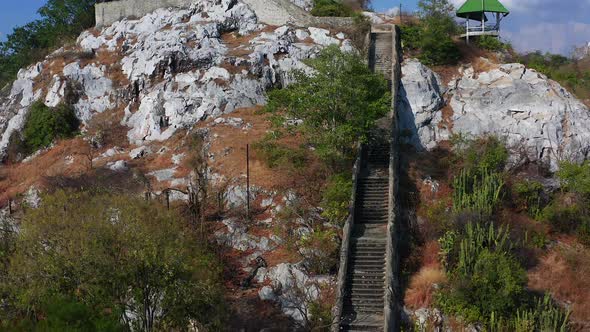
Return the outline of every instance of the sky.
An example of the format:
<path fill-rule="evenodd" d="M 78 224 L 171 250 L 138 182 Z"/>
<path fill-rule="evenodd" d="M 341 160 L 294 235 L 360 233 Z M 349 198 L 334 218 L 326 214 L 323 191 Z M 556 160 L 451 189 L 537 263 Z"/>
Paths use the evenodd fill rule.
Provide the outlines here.
<path fill-rule="evenodd" d="M 569 54 L 575 46 L 586 45 L 590 40 L 590 0 L 500 0 L 512 13 L 504 19 L 503 24 L 502 38 L 511 42 L 518 51 L 532 51 L 536 50 L 549 51 L 554 53 Z M 36 18 L 37 9 L 44 4 L 46 0 L 3 0 L 0 12 L 0 40 L 4 40 L 6 34 L 11 32 L 15 26 L 22 25 Z M 373 6 L 375 10 L 380 11 L 399 6 L 400 0 L 373 0 Z M 404 11 L 416 11 L 418 0 L 401 0 Z M 455 6 L 460 6 L 464 0 L 450 0 Z"/>

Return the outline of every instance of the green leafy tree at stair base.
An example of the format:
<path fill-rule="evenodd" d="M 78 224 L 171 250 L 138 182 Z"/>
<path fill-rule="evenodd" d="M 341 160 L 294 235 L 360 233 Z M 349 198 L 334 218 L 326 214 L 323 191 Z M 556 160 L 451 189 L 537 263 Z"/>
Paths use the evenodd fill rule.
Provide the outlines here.
<path fill-rule="evenodd" d="M 297 127 L 322 159 L 334 165 L 343 160 L 352 160 L 357 142 L 366 142 L 370 131 L 375 125 L 376 120 L 386 115 L 390 109 L 391 96 L 387 82 L 382 75 L 372 73 L 358 54 L 342 52 L 337 46 L 330 46 L 323 50 L 317 58 L 309 60 L 307 64 L 311 69 L 310 73 L 300 70 L 293 73 L 296 82 L 283 89 L 269 92 L 267 111 L 283 115 L 287 118 L 304 120 L 302 124 Z"/>

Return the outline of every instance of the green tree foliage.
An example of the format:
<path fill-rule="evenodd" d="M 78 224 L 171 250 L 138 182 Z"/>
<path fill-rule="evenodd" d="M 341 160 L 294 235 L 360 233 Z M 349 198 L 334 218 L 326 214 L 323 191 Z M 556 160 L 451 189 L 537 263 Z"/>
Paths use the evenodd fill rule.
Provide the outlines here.
<path fill-rule="evenodd" d="M 313 74 L 309 75 L 301 70 L 294 73 L 296 82 L 283 89 L 269 92 L 267 110 L 292 119 L 302 119 L 303 124 L 294 129 L 301 131 L 310 144 L 314 145 L 319 156 L 328 161 L 352 159 L 357 142 L 367 140 L 376 120 L 386 115 L 390 109 L 391 97 L 387 82 L 382 75 L 372 73 L 359 55 L 343 52 L 336 46 L 330 46 L 323 50 L 317 58 L 309 60 L 307 64 L 312 68 Z"/>
<path fill-rule="evenodd" d="M 340 1 L 336 0 L 314 0 L 314 6 L 312 10 L 311 9 L 311 14 L 315 16 L 326 17 L 348 17 L 352 16 L 354 12 L 351 7 L 348 6 Z"/>
<path fill-rule="evenodd" d="M 483 321 L 493 313 L 502 317 L 511 317 L 514 310 L 519 309 L 524 302 L 525 288 L 527 279 L 525 271 L 510 253 L 512 246 L 508 236 L 508 230 L 502 227 L 496 229 L 492 223 L 485 227 L 478 224 L 468 223 L 462 233 L 450 231 L 438 241 L 441 245 L 441 255 L 449 273 L 450 281 L 437 296 L 437 301 L 445 311 L 459 315 L 470 322 Z"/>
<path fill-rule="evenodd" d="M 493 313 L 501 317 L 510 317 L 521 306 L 527 280 L 525 271 L 515 259 L 504 253 L 484 249 L 476 258 L 472 273 L 466 276 L 460 274 L 454 275 L 453 287 L 441 295 L 438 299 L 444 310 L 458 314 L 470 322 L 482 321 Z"/>
<path fill-rule="evenodd" d="M 350 173 L 343 173 L 332 176 L 329 180 L 326 188 L 323 193 L 323 197 L 321 205 L 323 209 L 322 216 L 328 219 L 335 224 L 343 224 L 348 216 L 352 192 L 352 177 Z"/>
<path fill-rule="evenodd" d="M 452 137 L 452 144 L 458 159 L 457 162 L 461 164 L 466 169 L 472 172 L 479 174 L 484 170 L 494 172 L 502 172 L 506 165 L 509 154 L 504 142 L 494 136 L 480 137 L 473 139 L 460 135 L 456 135 Z"/>
<path fill-rule="evenodd" d="M 446 0 L 419 0 L 418 5 L 422 22 L 422 28 L 419 35 L 420 39 L 418 46 L 421 52 L 419 57 L 422 62 L 428 65 L 435 65 L 452 64 L 459 60 L 460 53 L 452 38 L 457 33 L 457 27 L 454 18 L 454 7 Z"/>
<path fill-rule="evenodd" d="M 220 285 L 220 269 L 215 260 L 182 225 L 182 219 L 177 215 L 156 204 L 151 204 L 136 198 L 106 194 L 65 192 L 59 191 L 44 198 L 41 207 L 27 213 L 22 223 L 22 227 L 3 287 L 11 305 L 19 313 L 33 313 L 35 317 L 47 317 L 51 312 L 43 300 L 59 297 L 72 300 L 97 312 L 111 312 L 120 313 L 118 319 L 130 328 L 143 331 L 183 329 L 195 322 L 201 326 L 219 329 L 222 323 L 223 309 Z"/>
<path fill-rule="evenodd" d="M 541 210 L 544 206 L 543 194 L 544 190 L 543 184 L 537 181 L 524 180 L 514 183 L 512 186 L 513 197 L 514 197 L 516 206 L 521 209 L 525 210 L 532 218 L 540 218 Z"/>
<path fill-rule="evenodd" d="M 95 24 L 94 7 L 95 0 L 49 0 L 39 10 L 40 19 L 34 21 L 15 29 L 12 34 L 8 35 L 5 42 L 0 43 L 0 89 L 5 84 L 13 80 L 18 70 L 44 58 L 51 50 L 60 47 L 64 42 L 75 39 L 83 30 L 91 27 Z"/>
<path fill-rule="evenodd" d="M 79 122 L 72 107 L 61 104 L 54 108 L 50 108 L 41 102 L 37 102 L 32 105 L 27 119 L 23 131 L 24 142 L 27 152 L 31 153 L 41 148 L 47 147 L 56 139 L 71 138 L 77 131 L 79 126 Z"/>
<path fill-rule="evenodd" d="M 40 302 L 40 306 L 41 310 L 44 314 L 44 319 L 38 321 L 28 318 L 15 319 L 3 321 L 0 325 L 0 331 L 28 331 L 47 332 L 78 331 L 103 331 L 107 332 L 126 331 L 125 327 L 119 320 L 119 314 L 111 311 L 107 311 L 97 312 L 92 308 L 83 303 L 79 302 L 75 299 L 68 299 L 58 295 L 53 296 Z"/>
<path fill-rule="evenodd" d="M 560 164 L 560 168 L 556 175 L 561 182 L 565 190 L 575 193 L 590 197 L 590 162 L 586 162 L 579 164 L 568 162 L 563 162 Z"/>
<path fill-rule="evenodd" d="M 479 48 L 490 51 L 498 51 L 505 50 L 510 48 L 510 45 L 508 44 L 503 43 L 499 38 L 491 36 L 484 35 L 477 38 L 476 42 Z"/>

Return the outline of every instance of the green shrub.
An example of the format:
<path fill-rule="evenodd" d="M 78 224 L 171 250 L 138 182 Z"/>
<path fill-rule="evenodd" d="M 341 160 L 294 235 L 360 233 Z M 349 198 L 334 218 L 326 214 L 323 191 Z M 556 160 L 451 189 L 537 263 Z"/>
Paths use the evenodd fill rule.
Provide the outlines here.
<path fill-rule="evenodd" d="M 565 197 L 568 199 L 558 199 L 543 209 L 541 216 L 541 219 L 548 223 L 552 228 L 555 231 L 563 233 L 578 233 L 583 240 L 587 235 L 587 231 L 590 226 L 590 216 L 588 212 L 586 200 L 580 198 L 576 199 L 575 197 Z"/>
<path fill-rule="evenodd" d="M 527 211 L 528 215 L 534 218 L 539 218 L 543 207 L 542 196 L 544 189 L 543 185 L 539 181 L 524 180 L 513 184 L 512 189 L 515 200 L 516 205 L 523 210 Z"/>
<path fill-rule="evenodd" d="M 483 35 L 485 36 L 480 36 L 477 40 L 477 44 L 479 48 L 490 51 L 499 51 L 504 50 L 508 48 L 508 45 L 507 45 L 500 41 L 500 39 L 496 37 L 491 36 L 487 36 Z"/>
<path fill-rule="evenodd" d="M 45 313 L 38 310 L 44 299 L 60 297 L 77 300 L 98 312 L 110 311 L 119 315 L 118 321 L 126 325 L 124 330 L 182 330 L 194 323 L 215 331 L 221 329 L 226 311 L 223 304 L 221 277 L 222 270 L 215 256 L 197 239 L 197 235 L 186 227 L 177 211 L 168 210 L 154 202 L 131 196 L 85 192 L 58 192 L 44 196 L 40 208 L 28 211 L 21 222 L 15 252 L 11 258 L 8 274 L 3 283 L 3 301 L 23 313 L 41 316 Z M 61 314 L 57 317 L 68 317 Z"/>
<path fill-rule="evenodd" d="M 446 0 L 420 0 L 418 4 L 421 19 L 422 29 L 420 33 L 420 42 L 418 43 L 421 53 L 418 57 L 424 63 L 428 65 L 439 65 L 454 64 L 460 59 L 461 55 L 457 46 L 452 39 L 457 32 L 457 25 L 454 19 L 454 7 Z"/>
<path fill-rule="evenodd" d="M 352 16 L 354 12 L 352 9 L 341 2 L 336 0 L 314 0 L 314 6 L 310 13 L 314 16 L 325 17 L 348 17 Z"/>
<path fill-rule="evenodd" d="M 481 219 L 489 218 L 493 214 L 495 209 L 500 202 L 502 197 L 502 193 L 504 185 L 504 181 L 501 174 L 490 172 L 484 169 L 480 175 L 473 171 L 466 170 L 462 170 L 460 174 L 453 179 L 453 208 L 456 213 L 467 212 L 476 215 Z"/>
<path fill-rule="evenodd" d="M 323 208 L 322 216 L 334 224 L 343 224 L 348 216 L 352 192 L 352 177 L 350 173 L 342 173 L 331 177 L 328 182 L 326 188 L 323 193 L 323 198 L 321 204 L 322 210 Z"/>
<path fill-rule="evenodd" d="M 455 64 L 461 57 L 458 47 L 450 36 L 437 30 L 432 30 L 426 29 L 422 34 L 422 39 L 420 43 L 421 54 L 417 57 L 426 65 L 444 65 Z"/>
<path fill-rule="evenodd" d="M 74 299 L 68 299 L 60 295 L 53 295 L 48 300 L 43 300 L 38 310 L 43 313 L 43 317 L 37 322 L 30 319 L 18 319 L 8 320 L 0 323 L 0 331 L 36 331 L 40 332 L 83 331 L 103 331 L 107 332 L 126 331 L 125 326 L 119 321 L 120 313 L 116 312 L 100 311 L 90 307 L 89 306 Z"/>
<path fill-rule="evenodd" d="M 401 37 L 402 47 L 406 50 L 416 50 L 420 48 L 422 28 L 422 26 L 418 24 L 414 24 L 410 25 L 403 25 L 400 29 L 401 33 Z"/>
<path fill-rule="evenodd" d="M 511 247 L 508 237 L 509 233 L 508 229 L 501 227 L 497 230 L 491 222 L 488 227 L 483 227 L 479 224 L 470 223 L 466 225 L 465 232 L 460 242 L 459 253 L 459 257 L 455 272 L 464 276 L 468 276 L 472 274 L 475 268 L 480 253 L 486 250 L 492 250 L 495 252 L 506 254 L 510 251 Z"/>
<path fill-rule="evenodd" d="M 29 153 L 48 146 L 56 139 L 70 138 L 74 136 L 78 129 L 79 125 L 79 121 L 76 116 L 74 109 L 64 104 L 60 104 L 55 108 L 49 108 L 41 102 L 37 102 L 32 105 L 23 130 L 24 141 Z"/>
<path fill-rule="evenodd" d="M 560 168 L 556 175 L 560 180 L 564 189 L 568 191 L 588 196 L 590 196 L 590 163 L 587 161 L 581 164 L 577 164 L 570 162 L 563 162 L 560 164 Z"/>
<path fill-rule="evenodd" d="M 510 331 L 519 332 L 542 331 L 564 332 L 569 331 L 569 320 L 571 311 L 565 311 L 558 306 L 554 304 L 549 294 L 545 294 L 543 298 L 538 298 L 533 308 L 522 308 L 518 310 L 515 315 L 507 319 L 498 316 L 493 312 L 488 323 L 489 331 Z"/>
<path fill-rule="evenodd" d="M 501 317 L 510 317 L 521 305 L 525 294 L 525 288 L 527 281 L 526 273 L 517 261 L 507 254 L 484 249 L 476 258 L 472 273 L 466 276 L 459 274 L 454 275 L 450 287 L 446 288 L 436 296 L 438 303 L 443 310 L 460 316 L 468 322 L 484 321 L 486 317 L 490 317 L 493 313 Z"/>
<path fill-rule="evenodd" d="M 474 171 L 485 170 L 499 172 L 503 171 L 506 165 L 509 155 L 508 151 L 504 143 L 498 138 L 494 136 L 486 136 L 473 139 L 460 135 L 454 135 L 451 140 L 455 152 L 458 159 L 458 163 L 462 163 L 463 167 L 469 170 L 476 170 Z"/>
<path fill-rule="evenodd" d="M 325 162 L 332 165 L 339 165 L 343 161 L 348 162 L 356 157 L 356 147 L 359 142 L 366 142 L 377 120 L 386 115 L 390 111 L 391 96 L 387 82 L 383 75 L 371 72 L 362 58 L 357 54 L 342 52 L 336 45 L 323 49 L 317 58 L 308 60 L 307 64 L 316 71 L 311 77 L 302 71 L 294 71 L 296 82 L 283 89 L 272 90 L 269 94 L 266 108 L 268 112 L 292 119 L 300 119 L 304 122 L 294 129 L 300 132 L 305 140 L 315 148 L 315 153 Z M 347 163 L 346 168 L 351 167 Z"/>

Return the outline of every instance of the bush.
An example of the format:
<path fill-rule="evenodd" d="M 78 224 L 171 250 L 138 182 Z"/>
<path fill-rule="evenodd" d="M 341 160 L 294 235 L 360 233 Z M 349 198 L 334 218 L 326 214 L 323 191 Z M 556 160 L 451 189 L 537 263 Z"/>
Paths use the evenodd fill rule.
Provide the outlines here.
<path fill-rule="evenodd" d="M 327 17 L 349 17 L 353 15 L 354 11 L 349 7 L 339 1 L 333 0 L 314 0 L 314 7 L 311 11 L 312 16 Z"/>
<path fill-rule="evenodd" d="M 461 57 L 459 49 L 450 36 L 437 30 L 425 30 L 422 34 L 422 39 L 420 43 L 421 54 L 417 57 L 426 65 L 446 65 L 455 64 Z"/>
<path fill-rule="evenodd" d="M 583 238 L 587 235 L 587 230 L 590 225 L 590 216 L 588 212 L 586 200 L 572 195 L 567 195 L 564 197 L 560 197 L 542 210 L 541 219 L 548 223 L 554 231 L 571 234 L 580 232 Z"/>
<path fill-rule="evenodd" d="M 352 177 L 350 173 L 343 173 L 332 176 L 329 180 L 325 190 L 324 191 L 321 206 L 323 209 L 322 216 L 330 220 L 333 224 L 340 225 L 344 223 L 349 214 L 349 210 L 352 193 Z"/>
<path fill-rule="evenodd" d="M 491 36 L 480 36 L 477 40 L 477 45 L 482 49 L 490 51 L 499 51 L 508 49 L 508 45 L 501 42 L 499 38 Z"/>
<path fill-rule="evenodd" d="M 543 186 L 539 181 L 524 180 L 513 184 L 512 189 L 517 207 L 526 211 L 528 215 L 534 218 L 539 218 L 543 207 L 543 202 L 542 198 L 544 190 Z"/>
<path fill-rule="evenodd" d="M 421 51 L 419 58 L 422 62 L 428 65 L 439 65 L 454 64 L 460 59 L 461 55 L 458 48 L 454 42 L 453 37 L 457 32 L 457 26 L 454 20 L 454 7 L 446 0 L 420 0 L 418 4 L 423 28 L 420 33 L 420 41 L 418 45 Z"/>
<path fill-rule="evenodd" d="M 453 313 L 462 317 L 468 322 L 484 321 L 493 314 L 503 317 L 510 317 L 521 306 L 523 297 L 526 295 L 525 288 L 527 281 L 526 273 L 516 260 L 504 253 L 491 251 L 486 248 L 477 256 L 472 274 L 468 275 L 454 275 L 450 287 L 443 290 L 437 297 L 437 302 L 446 312 Z"/>
<path fill-rule="evenodd" d="M 363 59 L 357 54 L 342 52 L 338 47 L 333 45 L 324 49 L 316 59 L 310 59 L 307 63 L 316 73 L 310 76 L 302 71 L 295 71 L 296 83 L 290 84 L 287 88 L 274 90 L 269 93 L 266 111 L 291 119 L 301 119 L 304 123 L 293 129 L 302 133 L 304 138 L 315 147 L 317 154 L 326 162 L 333 165 L 341 164 L 343 160 L 347 162 L 356 158 L 356 147 L 358 143 L 367 141 L 376 121 L 386 115 L 390 109 L 391 97 L 387 82 L 383 75 L 374 73 L 367 67 Z"/>
<path fill-rule="evenodd" d="M 37 102 L 32 105 L 23 130 L 24 143 L 29 153 L 48 146 L 56 139 L 70 138 L 74 136 L 78 129 L 79 125 L 79 121 L 76 116 L 74 109 L 64 104 L 60 104 L 55 108 L 49 108 L 41 102 Z"/>
<path fill-rule="evenodd" d="M 80 302 L 75 299 L 69 299 L 57 295 L 42 301 L 39 310 L 44 313 L 44 317 L 37 322 L 31 319 L 18 319 L 6 320 L 0 324 L 0 331 L 36 331 L 40 332 L 81 331 L 104 331 L 106 332 L 125 331 L 124 325 L 119 321 L 120 313 L 111 311 L 98 312 L 85 304 Z"/>
<path fill-rule="evenodd" d="M 577 164 L 570 162 L 563 162 L 560 164 L 560 168 L 556 175 L 560 180 L 564 189 L 571 192 L 580 194 L 590 196 L 590 163 L 586 161 L 582 164 Z"/>
<path fill-rule="evenodd" d="M 416 50 L 420 48 L 422 28 L 422 26 L 418 24 L 414 24 L 410 25 L 403 25 L 400 29 L 401 33 L 401 37 L 402 47 L 406 50 Z"/>
<path fill-rule="evenodd" d="M 501 200 L 504 185 L 504 181 L 501 175 L 493 172 L 489 172 L 485 170 L 480 171 L 481 175 L 469 170 L 463 170 L 460 175 L 456 176 L 453 180 L 453 210 L 458 213 L 465 212 L 473 214 L 477 216 L 482 220 L 491 217 Z"/>
<path fill-rule="evenodd" d="M 43 197 L 43 204 L 25 215 L 11 260 L 6 281 L 5 303 L 14 306 L 19 312 L 48 317 L 49 311 L 41 311 L 43 299 L 59 296 L 85 304 L 95 312 L 112 311 L 119 314 L 118 320 L 126 325 L 125 330 L 181 330 L 194 322 L 204 327 L 219 330 L 223 321 L 224 309 L 220 283 L 221 269 L 214 256 L 208 253 L 192 233 L 182 225 L 180 216 L 155 203 L 150 203 L 138 198 L 118 195 L 59 191 L 54 194 Z"/>
<path fill-rule="evenodd" d="M 494 136 L 478 137 L 480 138 L 472 139 L 459 135 L 457 135 L 452 138 L 452 143 L 458 158 L 458 162 L 462 163 L 465 169 L 475 171 L 479 173 L 483 170 L 495 172 L 502 172 L 506 166 L 509 155 L 508 151 L 504 143 L 498 138 Z"/>

